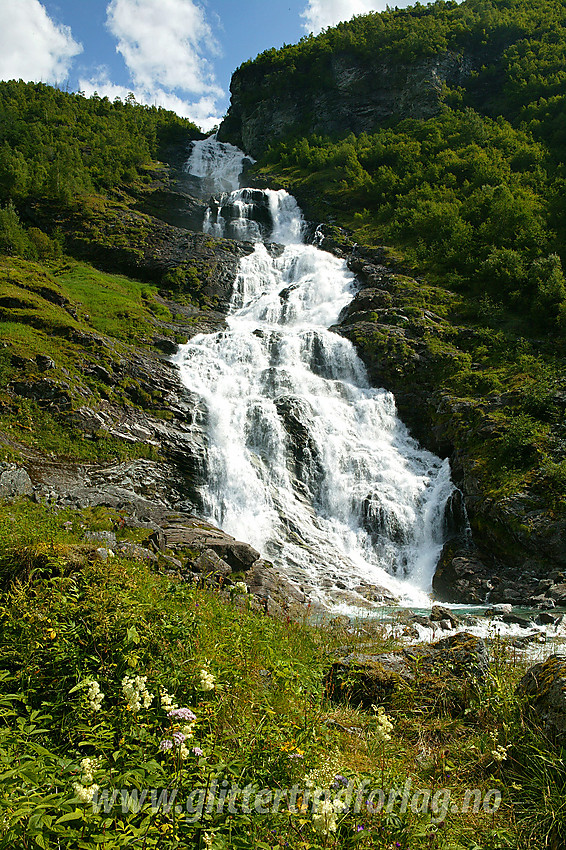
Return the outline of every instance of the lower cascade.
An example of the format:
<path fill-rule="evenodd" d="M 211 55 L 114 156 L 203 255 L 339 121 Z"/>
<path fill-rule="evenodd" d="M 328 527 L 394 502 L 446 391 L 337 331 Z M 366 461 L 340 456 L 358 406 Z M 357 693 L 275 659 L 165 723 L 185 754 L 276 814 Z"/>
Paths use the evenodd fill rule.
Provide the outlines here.
<path fill-rule="evenodd" d="M 454 491 L 448 462 L 419 447 L 397 416 L 392 394 L 370 386 L 364 367 L 350 342 L 329 330 L 355 293 L 355 280 L 344 261 L 303 242 L 304 222 L 295 200 L 284 191 L 238 189 L 222 195 L 208 210 L 203 229 L 257 242 L 254 252 L 242 260 L 233 293 L 227 331 L 195 336 L 175 355 L 184 385 L 201 398 L 208 443 L 205 480 L 200 489 L 202 513 L 230 534 L 251 544 L 285 576 L 299 583 L 308 596 L 332 609 L 343 610 L 395 600 L 411 605 L 428 605 L 433 574 L 445 539 L 446 518 Z"/>

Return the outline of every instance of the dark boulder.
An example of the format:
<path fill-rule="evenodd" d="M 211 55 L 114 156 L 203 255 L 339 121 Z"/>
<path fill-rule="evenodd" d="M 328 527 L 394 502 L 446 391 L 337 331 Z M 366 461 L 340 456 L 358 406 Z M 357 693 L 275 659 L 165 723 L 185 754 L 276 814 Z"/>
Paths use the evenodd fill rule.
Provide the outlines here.
<path fill-rule="evenodd" d="M 448 609 L 439 605 L 433 605 L 430 617 L 431 622 L 436 622 L 449 621 L 451 626 L 455 629 L 459 624 L 459 619 Z"/>
<path fill-rule="evenodd" d="M 483 604 L 491 587 L 488 569 L 481 560 L 477 552 L 465 537 L 458 537 L 446 543 L 442 551 L 432 583 L 434 593 L 437 599 L 444 602 L 454 602 L 468 604 Z"/>
<path fill-rule="evenodd" d="M 334 663 L 325 678 L 326 690 L 332 700 L 347 701 L 366 707 L 389 701 L 397 692 L 410 690 L 429 704 L 461 707 L 465 688 L 486 679 L 489 671 L 489 661 L 485 644 L 483 640 L 463 631 L 432 644 L 419 644 L 401 651 L 374 655 L 351 654 Z"/>
<path fill-rule="evenodd" d="M 524 697 L 533 714 L 542 725 L 547 735 L 562 746 L 566 746 L 566 656 L 552 655 L 545 661 L 532 666 L 520 681 L 517 687 L 517 694 Z"/>

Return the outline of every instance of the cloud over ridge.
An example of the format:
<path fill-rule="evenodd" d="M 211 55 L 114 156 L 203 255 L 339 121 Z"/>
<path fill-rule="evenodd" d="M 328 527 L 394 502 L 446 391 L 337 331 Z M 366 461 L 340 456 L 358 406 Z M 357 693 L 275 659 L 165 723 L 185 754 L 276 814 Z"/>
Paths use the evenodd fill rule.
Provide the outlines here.
<path fill-rule="evenodd" d="M 219 49 L 207 20 L 203 9 L 191 0 L 111 0 L 107 8 L 107 27 L 117 40 L 117 50 L 123 57 L 135 85 L 148 89 L 158 86 L 168 89 L 178 89 L 199 95 L 222 92 L 216 83 L 208 56 L 216 54 Z"/>
<path fill-rule="evenodd" d="M 387 4 L 386 0 L 308 0 L 308 3 L 301 15 L 305 20 L 304 27 L 306 31 L 317 34 L 323 29 L 336 24 L 341 21 L 349 20 L 353 15 L 385 10 Z"/>

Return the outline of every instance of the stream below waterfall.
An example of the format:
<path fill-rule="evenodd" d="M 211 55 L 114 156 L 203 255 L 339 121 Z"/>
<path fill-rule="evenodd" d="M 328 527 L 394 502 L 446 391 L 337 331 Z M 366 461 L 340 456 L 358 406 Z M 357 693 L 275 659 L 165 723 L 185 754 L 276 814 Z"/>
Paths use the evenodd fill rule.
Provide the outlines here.
<path fill-rule="evenodd" d="M 454 491 L 448 462 L 419 447 L 397 416 L 392 394 L 370 386 L 366 372 L 351 343 L 330 330 L 356 292 L 356 280 L 344 261 L 304 241 L 305 225 L 295 199 L 284 191 L 245 189 L 237 185 L 246 157 L 234 147 L 209 139 L 194 144 L 186 170 L 203 184 L 203 192 L 213 193 L 202 228 L 210 234 L 255 242 L 254 252 L 241 260 L 225 331 L 195 336 L 175 355 L 184 385 L 201 399 L 207 440 L 206 483 L 200 488 L 205 517 L 237 538 L 250 543 L 284 575 L 298 583 L 310 598 L 334 611 L 346 613 L 396 600 L 406 605 L 430 607 L 431 580 L 445 539 L 446 514 Z"/>

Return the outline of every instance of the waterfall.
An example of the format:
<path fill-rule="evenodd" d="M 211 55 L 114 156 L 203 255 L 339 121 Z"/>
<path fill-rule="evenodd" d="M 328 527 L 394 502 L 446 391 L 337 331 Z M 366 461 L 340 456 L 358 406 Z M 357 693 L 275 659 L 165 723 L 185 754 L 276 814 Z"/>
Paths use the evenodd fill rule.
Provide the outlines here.
<path fill-rule="evenodd" d="M 228 143 L 218 142 L 215 134 L 205 139 L 191 143 L 191 152 L 185 167 L 186 172 L 201 181 L 201 191 L 204 196 L 218 193 L 231 192 L 239 188 L 241 175 L 246 165 L 256 162 L 236 147 Z"/>
<path fill-rule="evenodd" d="M 431 582 L 442 546 L 446 505 L 454 491 L 448 463 L 419 447 L 397 416 L 392 394 L 370 386 L 364 367 L 350 342 L 329 330 L 355 293 L 355 282 L 344 261 L 303 242 L 304 221 L 295 200 L 284 191 L 237 190 L 222 197 L 204 225 L 212 232 L 237 234 L 257 242 L 253 253 L 241 260 L 226 331 L 193 337 L 175 356 L 185 385 L 203 400 L 208 432 L 207 480 L 201 488 L 202 508 L 208 519 L 236 537 L 252 544 L 284 574 L 301 584 L 305 592 L 332 609 L 345 610 L 367 603 L 365 597 L 400 600 L 406 604 L 428 605 Z"/>

